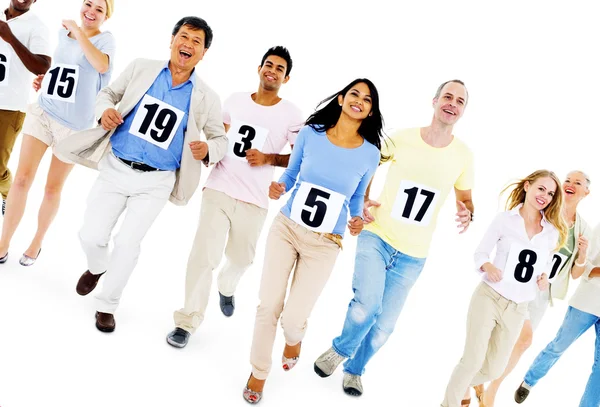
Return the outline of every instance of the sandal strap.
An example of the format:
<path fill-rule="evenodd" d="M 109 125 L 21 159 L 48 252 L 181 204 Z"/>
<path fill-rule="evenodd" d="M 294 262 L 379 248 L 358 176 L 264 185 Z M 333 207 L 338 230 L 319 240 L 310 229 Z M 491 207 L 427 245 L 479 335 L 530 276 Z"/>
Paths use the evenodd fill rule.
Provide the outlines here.
<path fill-rule="evenodd" d="M 471 399 L 465 399 L 461 401 L 461 406 L 469 406 L 471 402 Z"/>

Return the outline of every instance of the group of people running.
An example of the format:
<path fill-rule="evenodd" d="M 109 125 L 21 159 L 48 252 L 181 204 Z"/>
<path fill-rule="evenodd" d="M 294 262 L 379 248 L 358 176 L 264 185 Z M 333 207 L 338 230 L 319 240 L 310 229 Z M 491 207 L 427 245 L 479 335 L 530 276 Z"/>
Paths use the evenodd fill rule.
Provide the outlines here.
<path fill-rule="evenodd" d="M 344 362 L 343 390 L 351 396 L 361 396 L 364 367 L 390 337 L 409 292 L 423 270 L 440 208 L 453 189 L 460 233 L 465 232 L 473 220 L 473 164 L 470 149 L 452 134 L 468 103 L 468 91 L 459 79 L 440 84 L 432 99 L 433 119 L 427 127 L 399 130 L 385 137 L 378 90 L 370 80 L 360 77 L 322 101 L 306 121 L 297 107 L 277 94 L 290 77 L 293 62 L 287 49 L 278 45 L 267 50 L 258 67 L 259 86 L 256 92 L 234 93 L 222 105 L 218 96 L 194 71 L 211 45 L 213 32 L 204 19 L 185 16 L 173 27 L 169 61 L 136 59 L 111 83 L 116 39 L 100 27 L 113 14 L 114 0 L 84 0 L 80 12 L 81 23 L 64 19 L 54 55 L 50 57 L 47 28 L 29 9 L 36 0 L 12 0 L 0 17 L 0 185 L 3 219 L 0 241 L 0 264 L 8 260 L 10 242 L 24 214 L 27 197 L 40 162 L 49 146 L 53 149 L 36 234 L 18 262 L 25 267 L 33 265 L 41 253 L 43 239 L 59 207 L 61 190 L 75 163 L 99 170 L 99 175 L 90 192 L 79 236 L 88 264 L 76 286 L 78 295 L 89 295 L 104 276 L 102 289 L 96 296 L 96 328 L 103 332 L 113 332 L 120 298 L 140 254 L 140 243 L 167 201 L 185 206 L 198 188 L 202 167 L 214 165 L 202 190 L 201 216 L 187 266 L 184 307 L 174 312 L 174 330 L 167 335 L 167 344 L 183 349 L 202 322 L 211 292 L 213 272 L 226 257 L 217 279 L 220 309 L 226 317 L 235 313 L 235 291 L 244 272 L 252 265 L 271 199 L 289 196 L 271 225 L 267 238 L 250 359 L 252 370 L 242 395 L 250 403 L 259 403 L 271 366 L 278 320 L 286 341 L 280 362 L 285 371 L 297 365 L 309 317 L 333 269 L 346 232 L 358 237 L 350 303 L 339 335 L 313 365 L 318 376 L 328 377 Z M 475 265 L 482 281 L 474 292 L 469 310 L 464 354 L 450 377 L 442 407 L 469 406 L 472 386 L 481 406 L 493 406 L 499 386 L 531 343 L 532 335 L 551 301 L 566 297 L 570 278 L 583 277 L 558 334 L 534 362 L 514 396 L 520 404 L 570 344 L 594 324 L 598 338 L 594 368 L 580 406 L 600 407 L 600 230 L 595 233 L 589 254 L 590 229 L 577 212 L 577 205 L 589 192 L 590 177 L 580 171 L 571 172 L 562 184 L 552 171 L 538 170 L 510 186 L 506 210 L 496 216 L 475 252 Z M 370 197 L 370 185 L 379 165 L 390 163 L 384 187 L 378 201 Z M 13 145 L 22 129 L 21 150 L 14 182 L 7 166 Z M 112 250 L 108 247 L 113 228 L 124 213 Z M 40 98 L 28 105 L 27 92 L 32 83 Z M 273 181 L 275 167 L 286 168 L 278 182 Z M 292 154 L 280 154 L 288 144 Z"/>

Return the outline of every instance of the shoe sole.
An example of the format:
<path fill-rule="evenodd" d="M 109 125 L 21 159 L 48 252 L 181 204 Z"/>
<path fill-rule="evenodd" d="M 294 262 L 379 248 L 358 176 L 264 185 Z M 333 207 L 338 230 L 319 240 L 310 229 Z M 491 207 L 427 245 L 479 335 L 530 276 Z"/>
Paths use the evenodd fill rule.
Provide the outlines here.
<path fill-rule="evenodd" d="M 354 388 L 343 388 L 344 392 L 348 395 L 355 397 L 358 397 L 362 395 L 362 392 Z"/>
<path fill-rule="evenodd" d="M 333 372 L 329 374 L 327 374 L 322 370 L 318 367 L 316 363 L 314 363 L 314 370 L 316 374 L 323 378 L 330 377 Z"/>
<path fill-rule="evenodd" d="M 102 326 L 97 323 L 96 324 L 96 328 L 100 331 L 106 333 L 110 333 L 114 331 L 115 329 L 115 327 L 108 327 Z"/>
<path fill-rule="evenodd" d="M 188 343 L 183 344 L 175 342 L 176 341 L 171 341 L 169 337 L 167 337 L 166 340 L 167 343 L 173 347 L 178 348 L 184 348 L 187 344 Z"/>

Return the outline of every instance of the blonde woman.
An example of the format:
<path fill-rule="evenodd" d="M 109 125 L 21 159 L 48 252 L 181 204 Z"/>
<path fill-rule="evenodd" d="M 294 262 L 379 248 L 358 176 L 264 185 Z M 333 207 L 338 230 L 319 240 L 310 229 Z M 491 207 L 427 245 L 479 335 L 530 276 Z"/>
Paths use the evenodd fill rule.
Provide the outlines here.
<path fill-rule="evenodd" d="M 563 216 L 569 228 L 568 235 L 565 245 L 554 255 L 549 277 L 551 283 L 549 291 L 539 291 L 535 300 L 529 303 L 528 310 L 529 316 L 526 320 L 513 350 L 507 366 L 502 376 L 491 382 L 485 391 L 483 385 L 475 386 L 477 398 L 487 407 L 494 407 L 496 395 L 503 381 L 513 370 L 526 350 L 531 346 L 534 332 L 539 325 L 550 303 L 556 299 L 564 300 L 568 290 L 570 277 L 578 278 L 584 271 L 587 258 L 588 238 L 591 231 L 587 224 L 577 211 L 578 204 L 589 194 L 590 179 L 583 171 L 571 171 L 561 186 L 564 194 L 563 211 Z"/>
<path fill-rule="evenodd" d="M 563 196 L 559 180 L 552 171 L 539 170 L 506 188 L 512 188 L 506 204 L 507 211 L 498 214 L 488 229 L 475 253 L 476 267 L 482 277 L 482 281 L 474 292 L 468 312 L 466 341 L 463 356 L 453 373 L 448 384 L 442 407 L 470 406 L 470 387 L 495 379 L 503 373 L 527 315 L 528 303 L 536 298 L 538 290 L 548 290 L 548 275 L 554 252 L 565 243 L 568 231 L 561 212 Z M 490 257 L 495 247 L 496 255 L 492 263 Z"/>
<path fill-rule="evenodd" d="M 6 201 L 6 211 L 0 239 L 0 264 L 7 261 L 10 242 L 24 214 L 28 192 L 32 184 L 40 162 L 48 147 L 54 148 L 62 139 L 78 131 L 93 127 L 94 123 L 94 106 L 97 93 L 110 82 L 115 45 L 114 38 L 110 32 L 101 32 L 100 27 L 112 14 L 114 7 L 114 0 L 85 0 L 80 10 L 81 28 L 74 20 L 63 20 L 58 45 L 52 60 L 53 64 L 46 74 L 37 77 L 33 85 L 34 89 L 42 92 L 37 102 L 28 106 L 23 129 L 24 133 L 16 176 Z M 38 229 L 30 244 L 21 257 L 20 264 L 24 266 L 30 266 L 34 264 L 41 250 L 43 239 L 58 210 L 63 186 L 73 166 L 53 155 L 47 177 L 44 197 L 38 213 Z"/>

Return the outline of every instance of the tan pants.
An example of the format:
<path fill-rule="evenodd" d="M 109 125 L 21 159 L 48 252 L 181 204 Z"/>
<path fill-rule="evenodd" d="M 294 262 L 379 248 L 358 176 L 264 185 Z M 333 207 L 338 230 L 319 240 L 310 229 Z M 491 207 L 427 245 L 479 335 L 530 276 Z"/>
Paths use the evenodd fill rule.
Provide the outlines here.
<path fill-rule="evenodd" d="M 267 210 L 258 206 L 235 199 L 222 192 L 207 188 L 203 193 L 200 219 L 187 267 L 184 308 L 174 312 L 175 325 L 193 334 L 203 320 L 211 289 L 213 270 L 219 266 L 225 249 L 226 262 L 218 277 L 218 288 L 220 293 L 226 296 L 232 296 L 243 273 L 253 263 L 257 243 L 265 221 Z"/>
<path fill-rule="evenodd" d="M 25 117 L 25 113 L 17 111 L 0 110 L 0 194 L 3 198 L 7 197 L 12 181 L 12 176 L 10 171 L 8 168 L 8 164 L 14 144 L 19 133 L 20 133 Z"/>
<path fill-rule="evenodd" d="M 463 356 L 459 363 L 454 370 L 447 387 L 444 401 L 441 407 L 460 407 L 461 401 L 466 391 L 470 387 L 496 379 L 501 376 L 506 367 L 513 348 L 520 333 L 527 314 L 528 302 L 518 304 L 503 297 L 487 284 L 482 281 L 473 294 L 468 313 L 466 341 Z"/>
<path fill-rule="evenodd" d="M 331 273 L 340 249 L 339 245 L 322 234 L 310 231 L 279 213 L 275 219 L 269 233 L 267 240 L 263 271 L 259 293 L 260 303 L 257 309 L 251 353 L 252 375 L 261 381 L 267 378 L 272 362 L 271 357 L 276 333 L 277 323 L 280 317 L 286 343 L 292 346 L 300 342 L 304 337 L 307 325 L 307 320 Z M 295 263 L 295 268 L 288 297 L 284 304 L 289 278 Z"/>

